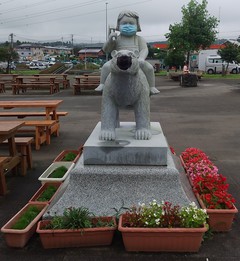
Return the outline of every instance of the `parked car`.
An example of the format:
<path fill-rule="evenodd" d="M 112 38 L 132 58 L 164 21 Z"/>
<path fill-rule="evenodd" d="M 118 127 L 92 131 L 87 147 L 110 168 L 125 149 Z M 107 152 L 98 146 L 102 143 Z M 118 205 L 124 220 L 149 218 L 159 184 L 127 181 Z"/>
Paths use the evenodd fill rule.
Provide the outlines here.
<path fill-rule="evenodd" d="M 48 67 L 46 65 L 40 62 L 31 62 L 29 65 L 29 69 L 32 70 L 40 70 L 45 69 Z"/>
<path fill-rule="evenodd" d="M 1 62 L 0 65 L 0 69 L 6 69 L 8 65 L 8 63 L 6 62 Z M 9 68 L 13 70 L 17 69 L 16 68 L 16 66 L 13 62 L 9 64 Z"/>

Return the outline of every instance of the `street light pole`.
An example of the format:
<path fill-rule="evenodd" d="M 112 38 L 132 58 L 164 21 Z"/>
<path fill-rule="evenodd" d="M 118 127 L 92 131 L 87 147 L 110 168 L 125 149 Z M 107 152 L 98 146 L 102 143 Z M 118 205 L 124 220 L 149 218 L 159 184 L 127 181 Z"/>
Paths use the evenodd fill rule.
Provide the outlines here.
<path fill-rule="evenodd" d="M 106 41 L 108 37 L 108 18 L 107 20 L 108 16 L 107 18 L 108 14 L 107 13 L 108 9 L 107 11 L 108 2 L 104 3 L 106 4 Z"/>
<path fill-rule="evenodd" d="M 84 65 L 86 71 L 87 67 L 87 55 L 86 57 L 87 48 L 85 48 L 85 64 L 84 62 L 85 66 Z"/>
<path fill-rule="evenodd" d="M 108 17 L 107 10 L 108 2 L 104 3 L 106 4 L 106 42 L 108 38 L 108 20 L 107 17 L 108 19 L 107 15 Z M 106 61 L 108 61 L 108 54 L 106 51 Z"/>

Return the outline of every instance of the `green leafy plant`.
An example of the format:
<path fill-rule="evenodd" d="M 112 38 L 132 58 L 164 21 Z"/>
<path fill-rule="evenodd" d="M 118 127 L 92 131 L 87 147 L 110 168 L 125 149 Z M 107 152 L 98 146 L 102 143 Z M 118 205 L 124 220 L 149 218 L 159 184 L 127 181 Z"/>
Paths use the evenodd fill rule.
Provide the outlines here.
<path fill-rule="evenodd" d="M 87 208 L 81 207 L 77 208 L 71 207 L 64 210 L 63 216 L 54 216 L 50 223 L 45 229 L 81 229 L 85 228 L 102 227 L 110 227 L 114 226 L 114 223 L 112 219 L 109 223 L 109 221 L 105 221 L 100 218 L 96 218 Z"/>
<path fill-rule="evenodd" d="M 58 167 L 54 170 L 52 171 L 48 177 L 51 178 L 62 178 L 67 171 L 68 170 L 67 167 L 63 166 L 60 166 Z"/>
<path fill-rule="evenodd" d="M 192 228 L 201 227 L 206 221 L 207 216 L 206 211 L 207 210 L 201 209 L 196 207 L 195 203 L 191 203 L 190 205 L 186 207 L 186 206 L 181 208 L 180 214 L 182 226 L 188 228 Z"/>
<path fill-rule="evenodd" d="M 76 158 L 77 154 L 73 152 L 69 152 L 63 157 L 62 161 L 72 161 Z"/>
<path fill-rule="evenodd" d="M 57 189 L 55 186 L 51 185 L 49 185 L 37 199 L 37 201 L 46 202 L 44 201 L 49 201 L 55 193 Z"/>
<path fill-rule="evenodd" d="M 196 228 L 203 227 L 207 223 L 206 221 L 208 217 L 205 210 L 197 208 L 196 204 L 193 202 L 187 206 L 181 207 L 177 205 L 175 206 L 168 202 L 163 202 L 159 204 L 154 200 L 148 204 L 150 205 L 140 204 L 139 208 L 134 206 L 131 210 L 126 212 L 123 217 L 123 223 L 124 227 L 136 227 L 159 228 Z"/>
<path fill-rule="evenodd" d="M 12 229 L 14 229 L 21 230 L 26 228 L 31 222 L 40 212 L 41 210 L 35 206 L 30 206 L 27 210 L 17 221 L 12 227 Z"/>

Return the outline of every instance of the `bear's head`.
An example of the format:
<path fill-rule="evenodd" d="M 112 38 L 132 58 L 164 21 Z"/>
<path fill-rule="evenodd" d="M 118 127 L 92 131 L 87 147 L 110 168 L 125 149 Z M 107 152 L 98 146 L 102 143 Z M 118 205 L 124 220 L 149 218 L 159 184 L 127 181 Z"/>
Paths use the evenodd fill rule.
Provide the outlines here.
<path fill-rule="evenodd" d="M 111 54 L 112 58 L 111 63 L 111 72 L 117 72 L 122 73 L 135 74 L 138 72 L 139 68 L 139 61 L 138 63 L 139 52 L 137 51 L 133 52 L 128 50 L 122 50 L 118 51 L 114 50 Z"/>

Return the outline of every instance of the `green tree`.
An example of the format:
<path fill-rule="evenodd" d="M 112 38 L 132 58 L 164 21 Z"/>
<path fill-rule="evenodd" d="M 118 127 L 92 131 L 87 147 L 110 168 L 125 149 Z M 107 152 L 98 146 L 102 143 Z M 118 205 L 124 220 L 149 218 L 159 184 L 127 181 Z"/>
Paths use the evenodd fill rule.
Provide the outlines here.
<path fill-rule="evenodd" d="M 234 44 L 234 43 L 227 42 L 225 45 L 225 48 L 218 50 L 218 53 L 221 57 L 227 64 L 223 71 L 222 72 L 223 75 L 226 75 L 227 71 L 228 71 L 229 63 L 237 62 L 238 64 L 240 61 L 240 48 L 238 44 Z"/>
<path fill-rule="evenodd" d="M 0 61 L 7 62 L 7 67 L 6 71 L 8 74 L 11 70 L 10 65 L 13 60 L 17 60 L 19 56 L 18 57 L 18 53 L 11 48 L 7 47 L 0 47 Z"/>
<path fill-rule="evenodd" d="M 154 48 L 149 45 L 148 46 L 148 58 L 154 58 L 155 48 Z"/>
<path fill-rule="evenodd" d="M 169 26 L 169 33 L 165 34 L 165 35 L 169 42 L 169 49 L 177 49 L 181 50 L 185 52 L 187 56 L 187 61 L 189 61 L 189 56 L 192 51 L 197 51 L 200 49 L 204 49 L 212 44 L 216 39 L 217 32 L 216 28 L 218 25 L 218 19 L 213 16 L 210 16 L 207 10 L 207 0 L 202 0 L 202 3 L 199 4 L 196 0 L 191 0 L 186 7 L 185 4 L 182 8 L 182 15 L 183 13 L 182 21 Z"/>
<path fill-rule="evenodd" d="M 176 67 L 176 69 L 180 66 L 182 66 L 185 60 L 185 56 L 183 51 L 175 49 L 171 50 L 170 49 L 167 55 L 164 60 L 165 64 L 166 65 L 170 67 Z"/>

